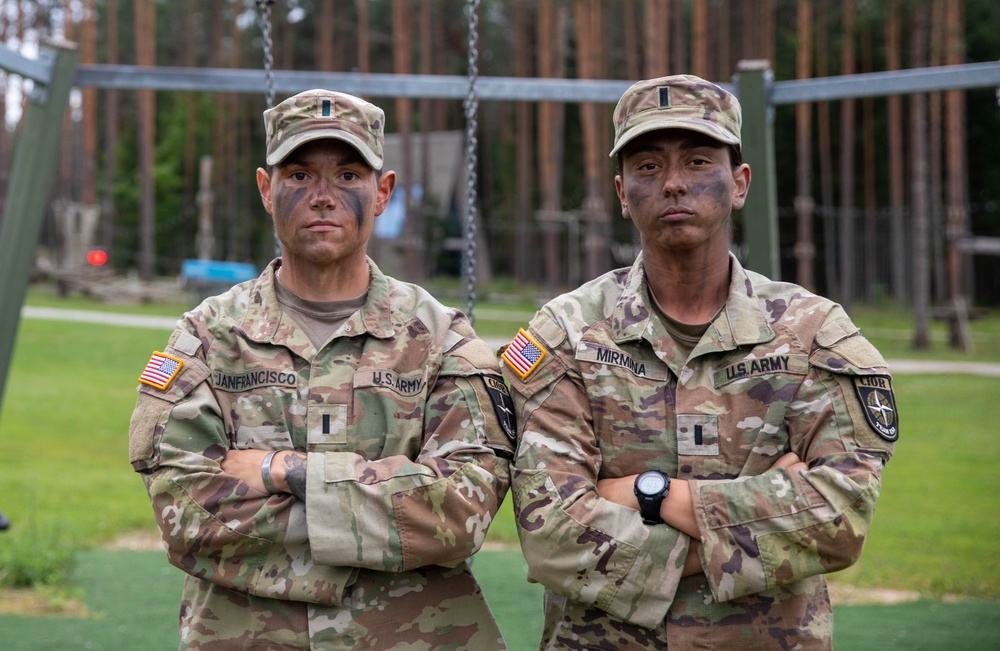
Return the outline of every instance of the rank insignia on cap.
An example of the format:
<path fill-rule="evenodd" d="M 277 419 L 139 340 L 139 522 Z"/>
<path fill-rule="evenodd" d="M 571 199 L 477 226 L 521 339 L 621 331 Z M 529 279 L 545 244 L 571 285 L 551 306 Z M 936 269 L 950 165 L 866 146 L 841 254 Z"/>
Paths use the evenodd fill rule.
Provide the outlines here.
<path fill-rule="evenodd" d="M 858 376 L 854 378 L 854 386 L 864 414 L 868 423 L 880 437 L 891 442 L 895 441 L 899 438 L 898 420 L 895 402 L 891 384 L 891 377 L 882 375 Z"/>
<path fill-rule="evenodd" d="M 537 342 L 524 330 L 520 329 L 518 334 L 503 352 L 502 358 L 506 363 L 523 381 L 538 367 L 547 354 L 543 347 Z"/>
<path fill-rule="evenodd" d="M 177 375 L 183 366 L 183 360 L 161 352 L 154 352 L 139 378 L 139 382 L 162 391 L 166 389 Z"/>
<path fill-rule="evenodd" d="M 657 88 L 658 94 L 658 104 L 659 108 L 671 108 L 670 93 L 670 86 L 661 86 Z"/>

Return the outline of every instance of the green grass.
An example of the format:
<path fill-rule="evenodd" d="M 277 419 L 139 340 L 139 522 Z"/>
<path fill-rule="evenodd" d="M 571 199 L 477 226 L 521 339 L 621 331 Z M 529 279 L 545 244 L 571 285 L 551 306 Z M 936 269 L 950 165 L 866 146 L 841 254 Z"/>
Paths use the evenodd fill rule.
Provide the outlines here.
<path fill-rule="evenodd" d="M 98 551 L 101 545 L 127 531 L 153 531 L 152 514 L 139 477 L 132 471 L 127 458 L 128 421 L 135 401 L 136 377 L 153 349 L 162 349 L 169 331 L 22 319 L 0 416 L 0 510 L 10 516 L 14 527 L 0 535 L 0 564 L 37 559 L 34 548 L 56 548 L 53 564 L 68 550 L 80 558 L 72 584 L 86 586 L 102 580 L 101 573 L 112 573 L 123 586 L 88 588 L 88 606 L 93 610 L 87 631 L 112 631 L 86 648 L 121 648 L 113 635 L 134 635 L 129 629 L 135 627 L 162 631 L 164 626 L 174 635 L 180 573 L 166 567 L 158 551 L 147 553 L 159 561 L 155 571 L 134 566 L 131 553 Z M 861 562 L 830 580 L 859 586 L 914 590 L 931 599 L 947 594 L 989 600 L 956 604 L 929 601 L 889 607 L 838 608 L 837 638 L 847 640 L 857 630 L 884 645 L 848 641 L 837 648 L 996 649 L 1000 606 L 1000 379 L 961 375 L 898 375 L 895 380 L 902 433 L 896 456 L 885 471 L 883 492 Z M 487 593 L 507 633 L 531 638 L 533 648 L 540 619 L 537 587 L 524 582 L 523 562 L 515 549 L 498 570 L 483 560 L 476 568 L 495 586 Z M 900 354 L 889 357 L 993 360 L 996 350 L 983 351 L 970 358 L 941 344 L 930 356 L 907 349 L 907 315 L 862 310 L 855 315 L 863 329 L 887 333 L 886 342 L 901 342 Z M 477 327 L 487 337 L 509 336 L 533 314 L 530 305 L 477 305 Z M 88 635 L 63 625 L 39 627 L 33 619 L 0 617 L 0 631 L 16 631 L 20 620 L 51 644 L 13 648 L 83 648 Z M 174 316 L 185 307 L 117 306 L 113 309 L 77 297 L 68 304 L 36 288 L 29 294 L 29 304 Z M 508 498 L 490 531 L 490 540 L 516 542 Z M 986 341 L 1000 333 L 1000 312 L 973 323 L 975 336 Z M 937 632 L 960 629 L 963 643 L 933 645 Z M 110 600 L 126 599 L 127 617 L 112 614 Z M 147 620 L 140 617 L 149 604 L 162 602 L 163 611 Z M 97 598 L 90 589 L 110 591 Z M 142 592 L 130 598 L 134 583 Z M 135 648 L 159 648 L 144 642 Z"/>
<path fill-rule="evenodd" d="M 975 352 L 970 355 L 949 346 L 950 331 L 948 322 L 941 320 L 931 320 L 929 331 L 930 347 L 924 350 L 916 350 L 913 345 L 914 316 L 911 311 L 900 308 L 875 307 L 859 305 L 851 309 L 851 317 L 863 332 L 879 349 L 886 359 L 956 360 L 965 361 L 1000 362 L 1000 310 L 981 310 L 969 323 L 970 338 Z"/>
<path fill-rule="evenodd" d="M 183 574 L 168 564 L 161 552 L 97 551 L 81 552 L 78 567 L 72 578 L 73 591 L 88 609 L 83 617 L 0 615 L 0 630 L 5 649 L 13 651 L 43 651 L 79 649 L 103 650 L 138 649 L 145 651 L 170 651 L 178 648 L 177 618 Z M 896 605 L 835 606 L 834 648 L 847 651 L 882 651 L 901 648 L 910 651 L 936 651 L 958 649 L 965 651 L 992 651 L 1000 647 L 1000 603 L 978 601 L 954 603 L 925 600 Z M 524 581 L 526 567 L 519 551 L 483 551 L 474 558 L 473 567 L 511 651 L 536 650 L 542 627 L 541 610 L 541 587 Z"/>
<path fill-rule="evenodd" d="M 871 534 L 860 563 L 835 577 L 839 580 L 866 587 L 884 586 L 903 587 L 930 595 L 957 594 L 1000 599 L 1000 492 L 1000 379 L 954 375 L 941 376 L 897 376 L 895 380 L 901 432 L 895 456 L 883 473 L 883 492 L 876 511 Z"/>

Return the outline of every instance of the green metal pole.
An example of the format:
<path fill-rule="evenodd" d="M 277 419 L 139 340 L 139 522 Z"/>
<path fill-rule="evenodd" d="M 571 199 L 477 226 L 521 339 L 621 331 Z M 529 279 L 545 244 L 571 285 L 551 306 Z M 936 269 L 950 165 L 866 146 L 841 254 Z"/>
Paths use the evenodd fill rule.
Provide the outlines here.
<path fill-rule="evenodd" d="M 767 61 L 759 60 L 739 61 L 735 83 L 743 114 L 742 139 L 743 160 L 751 166 L 751 187 L 743 212 L 744 238 L 748 248 L 747 267 L 774 280 L 780 280 L 780 263 L 777 218 L 777 202 L 773 124 L 773 110 L 769 96 L 773 76 Z"/>
<path fill-rule="evenodd" d="M 73 44 L 59 44 L 42 50 L 40 60 L 51 61 L 51 76 L 48 84 L 36 80 L 22 119 L 20 134 L 14 146 L 10 167 L 11 171 L 0 230 L 0 302 L 0 407 L 2 401 L 20 319 L 20 314 L 32 268 L 48 196 L 59 160 L 58 150 L 65 112 L 79 54 Z"/>

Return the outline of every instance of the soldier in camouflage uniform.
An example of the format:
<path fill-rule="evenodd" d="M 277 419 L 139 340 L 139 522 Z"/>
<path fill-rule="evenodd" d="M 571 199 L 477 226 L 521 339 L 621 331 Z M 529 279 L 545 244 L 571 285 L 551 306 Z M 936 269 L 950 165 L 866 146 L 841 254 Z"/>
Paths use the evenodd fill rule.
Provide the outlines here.
<path fill-rule="evenodd" d="M 475 333 L 463 313 L 443 306 L 421 288 L 385 276 L 365 253 L 374 218 L 386 208 L 394 186 L 394 172 L 382 172 L 383 111 L 357 97 L 326 91 L 306 91 L 265 112 L 268 168 L 256 171 L 264 207 L 272 216 L 283 254 L 257 278 L 207 300 L 182 317 L 164 352 L 157 352 L 143 371 L 130 431 L 130 460 L 144 479 L 171 563 L 187 573 L 179 624 L 182 649 L 506 649 L 503 639 L 469 566 L 508 488 L 514 431 L 512 404 L 492 351 Z"/>
<path fill-rule="evenodd" d="M 733 95 L 694 76 L 674 76 L 635 83 L 623 96 L 614 112 L 616 185 L 624 217 L 634 222 L 641 236 L 641 253 L 631 267 L 610 272 L 548 303 L 501 353 L 518 413 L 519 441 L 512 472 L 515 513 L 531 580 L 545 585 L 543 649 L 830 649 L 833 612 L 823 574 L 848 567 L 859 558 L 880 490 L 881 470 L 891 456 L 898 431 L 890 377 L 883 359 L 837 304 L 791 284 L 772 281 L 743 267 L 730 252 L 730 212 L 743 206 L 750 182 L 750 168 L 741 162 L 740 107 Z"/>

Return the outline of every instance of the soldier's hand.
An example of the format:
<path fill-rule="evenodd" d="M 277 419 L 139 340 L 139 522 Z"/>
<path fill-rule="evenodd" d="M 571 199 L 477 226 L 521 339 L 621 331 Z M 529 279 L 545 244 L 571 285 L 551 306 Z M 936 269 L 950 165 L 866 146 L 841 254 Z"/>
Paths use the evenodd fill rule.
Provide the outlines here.
<path fill-rule="evenodd" d="M 290 451 L 279 451 L 272 459 L 270 465 L 271 474 L 274 485 L 273 492 L 280 492 L 291 493 L 301 500 L 305 501 L 307 457 L 304 453 Z M 228 450 L 221 464 L 223 471 L 238 478 L 260 492 L 267 494 L 272 492 L 265 487 L 262 474 L 262 464 L 268 452 L 260 450 Z"/>
<path fill-rule="evenodd" d="M 221 465 L 223 472 L 238 478 L 255 490 L 265 494 L 269 493 L 264 486 L 261 471 L 262 461 L 267 454 L 266 450 L 229 450 L 223 459 Z"/>
<path fill-rule="evenodd" d="M 596 484 L 598 494 L 603 498 L 617 504 L 637 510 L 639 509 L 638 501 L 634 493 L 634 485 L 637 474 L 619 478 L 607 478 L 598 480 Z"/>
<path fill-rule="evenodd" d="M 784 468 L 791 474 L 795 474 L 800 471 L 804 471 L 808 470 L 808 465 L 799 458 L 797 454 L 793 452 L 789 452 L 778 459 L 770 468 L 772 470 L 780 468 Z"/>
<path fill-rule="evenodd" d="M 704 571 L 699 554 L 700 544 L 693 538 L 690 543 L 682 575 L 685 577 L 703 573 Z"/>

